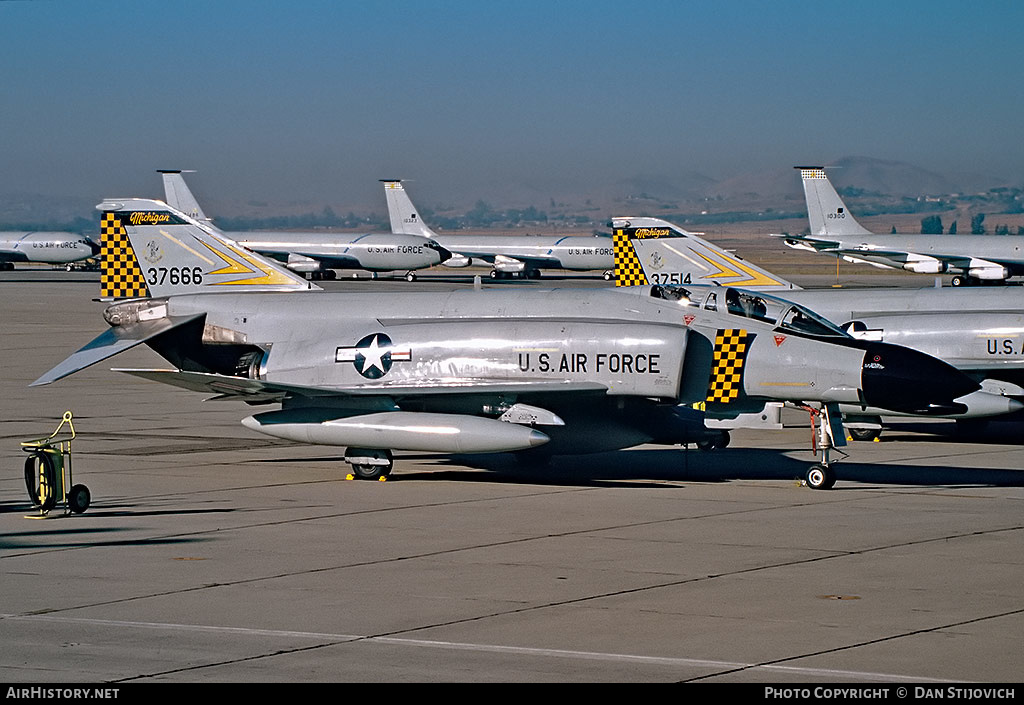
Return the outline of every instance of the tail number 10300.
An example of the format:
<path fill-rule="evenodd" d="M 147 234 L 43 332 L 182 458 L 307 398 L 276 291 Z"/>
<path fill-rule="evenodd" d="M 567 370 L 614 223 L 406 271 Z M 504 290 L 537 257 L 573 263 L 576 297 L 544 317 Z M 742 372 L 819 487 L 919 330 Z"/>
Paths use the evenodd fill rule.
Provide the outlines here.
<path fill-rule="evenodd" d="M 150 267 L 147 271 L 148 276 L 147 281 L 149 285 L 162 285 L 166 284 L 175 285 L 197 285 L 202 283 L 202 270 L 199 266 L 190 268 L 186 267 L 179 268 L 175 267 L 167 268 L 166 267 L 154 268 Z"/>

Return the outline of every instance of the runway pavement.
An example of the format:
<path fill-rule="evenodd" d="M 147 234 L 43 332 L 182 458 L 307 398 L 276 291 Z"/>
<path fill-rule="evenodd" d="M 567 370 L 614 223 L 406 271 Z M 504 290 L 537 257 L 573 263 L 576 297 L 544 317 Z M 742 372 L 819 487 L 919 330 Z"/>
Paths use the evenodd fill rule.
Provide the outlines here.
<path fill-rule="evenodd" d="M 399 454 L 389 482 L 345 481 L 341 448 L 293 445 L 251 433 L 238 423 L 251 409 L 112 372 L 108 368 L 159 363 L 149 350 L 135 350 L 42 389 L 26 385 L 104 329 L 96 273 L 0 272 L 0 400 L 0 681 L 7 683 L 265 682 L 330 681 L 921 683 L 1018 681 L 1024 664 L 1019 638 L 1024 628 L 1024 441 L 1019 423 L 999 423 L 978 439 L 955 436 L 950 423 L 903 423 L 888 429 L 879 443 L 851 443 L 833 491 L 811 491 L 796 481 L 812 458 L 807 419 L 789 411 L 783 431 L 735 431 L 731 447 L 713 452 L 649 446 L 589 457 L 557 458 L 548 468 L 524 467 L 508 457 Z M 89 486 L 94 504 L 82 515 L 35 518 L 23 483 L 20 441 L 49 434 L 68 409 L 75 413 L 74 479 Z M 331 282 L 329 288 L 373 286 L 411 290 L 460 284 L 428 278 L 417 282 Z M 604 285 L 597 280 L 571 279 L 569 285 Z"/>

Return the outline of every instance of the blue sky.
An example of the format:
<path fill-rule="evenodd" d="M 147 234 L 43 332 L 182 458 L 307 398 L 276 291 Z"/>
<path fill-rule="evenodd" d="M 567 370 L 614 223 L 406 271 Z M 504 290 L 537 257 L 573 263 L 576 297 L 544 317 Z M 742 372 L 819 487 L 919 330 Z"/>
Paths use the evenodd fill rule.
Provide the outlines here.
<path fill-rule="evenodd" d="M 673 176 L 695 172 L 714 177 L 859 155 L 909 162 L 942 173 L 987 172 L 1024 181 L 1024 142 L 1021 138 L 1024 2 L 987 2 L 758 2 L 462 1 L 321 2 L 1 0 L 0 54 L 3 58 L 0 191 L 68 196 L 159 195 L 158 168 L 196 168 L 195 189 L 214 198 L 288 202 L 304 199 L 341 205 L 380 201 L 377 178 L 410 178 L 425 202 L 443 202 L 465 193 L 500 204 L 504 188 L 518 187 L 557 196 L 644 174 Z"/>

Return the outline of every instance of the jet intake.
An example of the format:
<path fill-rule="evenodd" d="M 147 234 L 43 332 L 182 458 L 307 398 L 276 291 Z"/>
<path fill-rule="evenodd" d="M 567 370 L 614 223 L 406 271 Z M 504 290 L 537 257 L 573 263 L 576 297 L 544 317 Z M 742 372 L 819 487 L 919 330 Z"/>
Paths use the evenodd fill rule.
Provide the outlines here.
<path fill-rule="evenodd" d="M 338 410 L 322 409 L 298 409 L 267 412 L 248 417 L 241 422 L 245 427 L 271 436 L 304 443 L 401 450 L 459 453 L 505 452 L 523 450 L 539 446 L 549 441 L 549 436 L 529 427 L 475 416 L 437 413 L 394 411 L 338 417 Z"/>
<path fill-rule="evenodd" d="M 520 273 L 524 271 L 525 267 L 525 263 L 517 259 L 501 255 L 496 255 L 494 262 L 494 270 L 505 273 Z"/>
<path fill-rule="evenodd" d="M 944 272 L 947 268 L 945 264 L 939 260 L 931 258 L 909 261 L 903 264 L 903 269 L 911 272 L 925 274 L 936 274 Z"/>
<path fill-rule="evenodd" d="M 321 271 L 322 267 L 321 263 L 317 260 L 299 254 L 291 253 L 288 255 L 287 266 L 292 271 L 303 273 L 309 273 Z"/>
<path fill-rule="evenodd" d="M 1009 273 L 1006 267 L 981 260 L 972 259 L 966 273 L 972 277 L 983 280 L 1004 280 L 1009 277 Z"/>
<path fill-rule="evenodd" d="M 469 267 L 472 263 L 472 259 L 463 255 L 457 254 L 453 254 L 442 262 L 444 266 L 454 268 L 460 268 Z"/>

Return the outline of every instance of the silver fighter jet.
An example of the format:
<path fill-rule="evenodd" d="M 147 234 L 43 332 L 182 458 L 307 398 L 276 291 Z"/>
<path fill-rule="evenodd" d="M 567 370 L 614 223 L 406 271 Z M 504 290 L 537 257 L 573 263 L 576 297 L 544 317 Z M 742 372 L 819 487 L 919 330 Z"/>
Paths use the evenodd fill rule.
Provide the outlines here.
<path fill-rule="evenodd" d="M 359 477 L 382 478 L 392 471 L 393 451 L 581 453 L 614 450 L 649 442 L 680 445 L 707 437 L 699 404 L 725 415 L 757 409 L 770 399 L 831 407 L 844 401 L 925 414 L 946 412 L 978 385 L 947 364 L 916 351 L 880 342 L 856 340 L 800 307 L 766 295 L 764 308 L 736 314 L 708 305 L 683 286 L 531 291 L 483 290 L 405 293 L 328 293 L 158 200 L 120 199 L 101 203 L 103 243 L 113 256 L 104 260 L 101 296 L 112 301 L 104 315 L 110 328 L 32 384 L 47 384 L 144 342 L 171 364 L 169 368 L 120 371 L 226 399 L 280 406 L 245 418 L 247 428 L 297 442 L 346 446 L 345 456 Z M 828 487 L 835 479 L 827 463 L 808 472 L 812 486 Z M 833 413 L 824 432 L 841 444 Z"/>
<path fill-rule="evenodd" d="M 443 263 L 446 267 L 491 266 L 490 277 L 496 279 L 514 276 L 529 278 L 539 278 L 542 269 L 560 269 L 572 271 L 586 271 L 603 270 L 604 280 L 612 280 L 614 260 L 611 241 L 608 237 L 594 236 L 496 235 L 438 235 L 424 223 L 400 180 L 383 180 L 392 231 L 432 239 L 455 255 Z"/>
<path fill-rule="evenodd" d="M 385 233 L 360 233 L 356 234 L 312 232 L 272 231 L 226 232 L 225 236 L 254 251 L 284 263 L 290 270 L 308 275 L 314 279 L 334 279 L 338 269 L 358 269 L 374 272 L 406 271 L 405 278 L 410 281 L 416 279 L 415 271 L 433 266 L 449 259 L 452 255 L 433 239 L 416 235 Z M 178 170 L 162 170 L 166 201 L 170 205 L 211 226 L 213 222 L 203 212 Z"/>
<path fill-rule="evenodd" d="M 959 408 L 948 416 L 957 420 L 982 419 L 1024 409 L 1024 310 L 1018 290 L 992 287 L 967 290 L 940 288 L 805 289 L 664 220 L 643 217 L 614 219 L 612 223 L 616 252 L 617 286 L 657 284 L 701 284 L 728 287 L 733 292 L 730 304 L 742 309 L 766 291 L 806 307 L 860 339 L 884 341 L 914 348 L 952 364 L 979 381 L 983 389 L 958 400 Z M 851 433 L 858 439 L 875 439 L 881 430 L 880 410 L 843 406 Z"/>
<path fill-rule="evenodd" d="M 859 225 L 829 181 L 823 166 L 796 167 L 801 173 L 810 224 L 810 235 L 779 235 L 789 247 L 835 256 L 847 261 L 926 274 L 954 273 L 951 284 L 958 287 L 986 283 L 1004 283 L 1008 278 L 1024 275 L 1024 236 L 905 234 L 874 234 Z"/>

